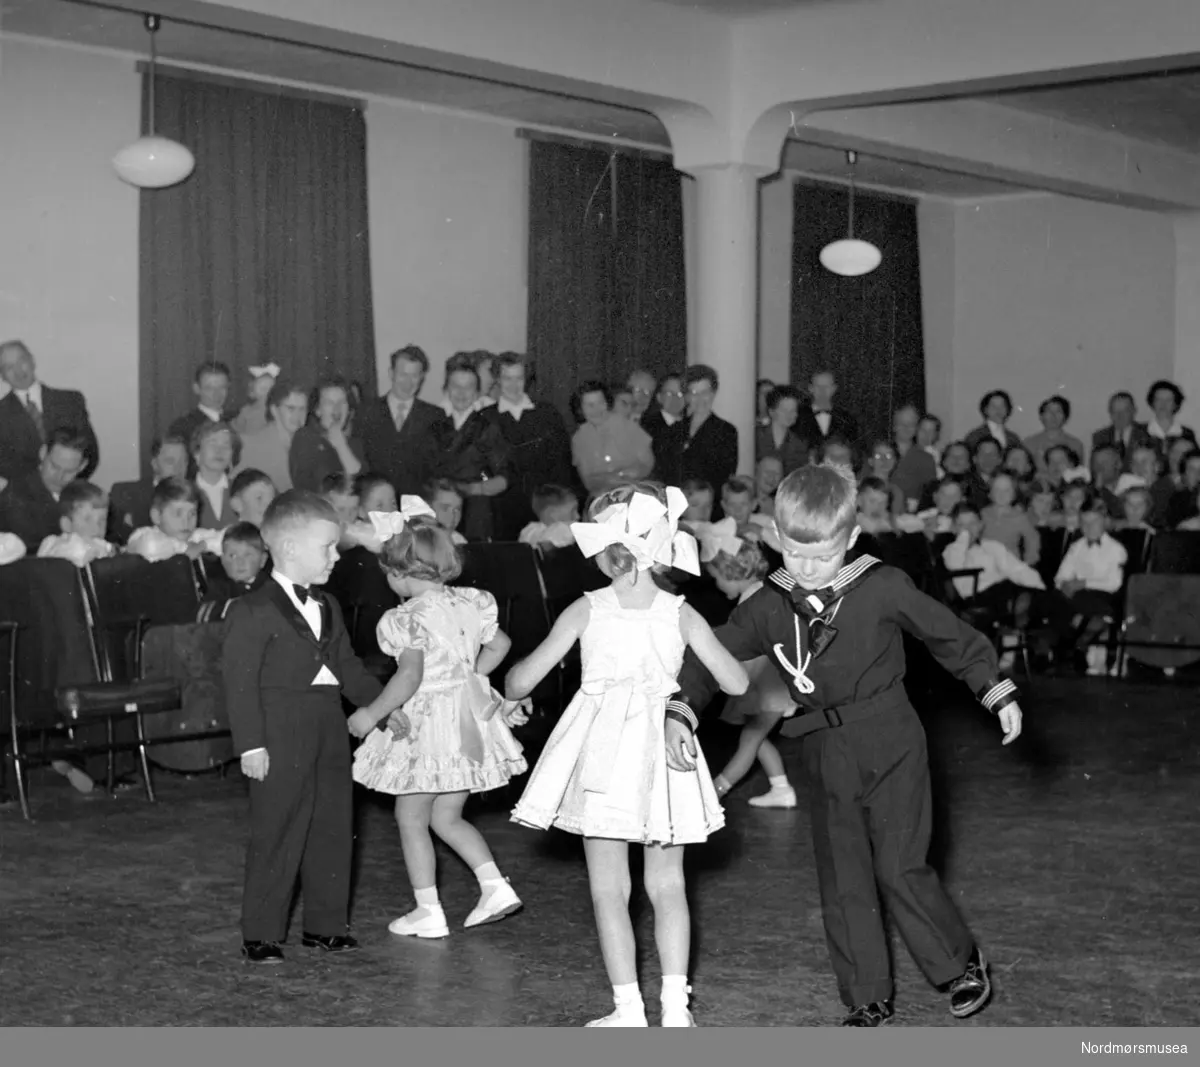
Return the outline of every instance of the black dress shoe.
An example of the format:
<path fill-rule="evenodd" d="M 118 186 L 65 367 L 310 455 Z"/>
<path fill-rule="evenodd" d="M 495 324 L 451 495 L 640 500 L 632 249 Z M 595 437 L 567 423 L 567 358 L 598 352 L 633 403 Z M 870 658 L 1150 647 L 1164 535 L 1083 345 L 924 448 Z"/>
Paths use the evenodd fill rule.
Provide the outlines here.
<path fill-rule="evenodd" d="M 955 1018 L 965 1018 L 982 1009 L 990 997 L 991 989 L 987 963 L 979 949 L 975 947 L 968 961 L 965 973 L 949 984 L 949 991 L 951 999 L 950 1012 Z"/>
<path fill-rule="evenodd" d="M 327 952 L 341 952 L 353 950 L 359 947 L 356 939 L 348 935 L 339 935 L 323 936 L 313 935 L 306 932 L 302 934 L 302 945 L 311 948 L 318 948 Z"/>
<path fill-rule="evenodd" d="M 279 943 L 272 941 L 243 941 L 242 953 L 248 962 L 259 964 L 277 964 L 284 962 L 284 956 Z"/>
<path fill-rule="evenodd" d="M 890 1001 L 883 1001 L 858 1006 L 852 1009 L 840 1025 L 847 1027 L 876 1027 L 887 1024 L 893 1017 L 894 1012 Z"/>

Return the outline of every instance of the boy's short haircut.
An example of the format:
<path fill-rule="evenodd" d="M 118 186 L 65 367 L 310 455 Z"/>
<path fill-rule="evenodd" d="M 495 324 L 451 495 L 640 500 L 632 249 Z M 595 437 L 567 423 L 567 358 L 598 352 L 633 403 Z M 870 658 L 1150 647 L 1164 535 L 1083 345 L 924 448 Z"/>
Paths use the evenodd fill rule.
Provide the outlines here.
<path fill-rule="evenodd" d="M 1148 507 L 1152 506 L 1153 500 L 1152 495 L 1148 488 L 1141 486 L 1133 486 L 1122 493 L 1120 498 L 1123 503 L 1134 496 L 1140 496 L 1145 500 Z"/>
<path fill-rule="evenodd" d="M 750 581 L 762 579 L 769 569 L 769 565 L 758 544 L 748 539 L 743 539 L 740 547 L 736 554 L 731 554 L 722 550 L 706 564 L 709 574 L 727 581 Z"/>
<path fill-rule="evenodd" d="M 380 486 L 392 486 L 390 480 L 384 475 L 373 472 L 362 472 L 356 478 L 354 484 L 354 493 L 361 498 L 365 498 L 376 488 Z"/>
<path fill-rule="evenodd" d="M 260 528 L 263 541 L 269 546 L 277 542 L 289 532 L 323 520 L 340 527 L 340 521 L 332 505 L 318 494 L 303 490 L 289 490 L 277 496 L 267 508 Z"/>
<path fill-rule="evenodd" d="M 881 478 L 874 476 L 866 476 L 858 484 L 857 491 L 859 495 L 867 491 L 877 491 L 889 496 L 889 491 L 887 483 Z"/>
<path fill-rule="evenodd" d="M 458 577 L 463 569 L 461 556 L 451 537 L 451 532 L 444 529 L 432 517 L 420 516 L 409 521 L 401 532 L 389 538 L 383 545 L 379 557 L 380 565 L 387 574 L 397 577 L 408 577 L 426 581 L 449 583 Z"/>
<path fill-rule="evenodd" d="M 855 460 L 855 451 L 853 446 L 845 439 L 836 435 L 831 435 L 825 439 L 822 445 L 821 452 L 822 462 L 826 459 L 830 451 L 834 449 L 844 449 L 849 453 L 851 466 Z"/>
<path fill-rule="evenodd" d="M 577 500 L 576 492 L 566 487 L 555 484 L 545 484 L 538 487 L 532 494 L 531 503 L 532 509 L 539 517 L 546 508 L 563 505 Z"/>
<path fill-rule="evenodd" d="M 972 515 L 978 518 L 982 518 L 980 509 L 968 500 L 964 500 L 957 505 L 953 510 L 951 517 L 956 520 L 962 515 Z"/>
<path fill-rule="evenodd" d="M 321 481 L 320 491 L 323 496 L 334 495 L 357 496 L 357 476 L 340 471 L 325 476 Z"/>
<path fill-rule="evenodd" d="M 934 494 L 943 487 L 947 485 L 953 485 L 957 487 L 961 493 L 965 495 L 966 491 L 963 478 L 953 475 L 945 475 L 938 481 L 934 487 Z"/>
<path fill-rule="evenodd" d="M 775 515 L 777 527 L 783 536 L 795 542 L 811 544 L 834 540 L 853 529 L 856 515 L 857 491 L 853 472 L 849 468 L 827 462 L 796 469 L 783 480 L 776 494 Z"/>
<path fill-rule="evenodd" d="M 225 363 L 218 361 L 209 361 L 199 365 L 194 374 L 194 381 L 198 386 L 205 376 L 223 376 L 228 380 L 232 380 L 231 370 Z"/>
<path fill-rule="evenodd" d="M 248 468 L 241 471 L 233 480 L 230 487 L 230 498 L 237 497 L 254 485 L 261 483 L 269 485 L 274 489 L 274 484 L 270 477 L 263 471 L 252 468 Z"/>
<path fill-rule="evenodd" d="M 686 497 L 689 498 L 696 494 L 703 492 L 713 494 L 713 486 L 706 480 L 698 478 L 690 478 L 685 480 L 680 488 Z"/>
<path fill-rule="evenodd" d="M 1079 510 L 1079 514 L 1095 513 L 1107 518 L 1109 514 L 1107 505 L 1101 493 L 1095 493 L 1085 487 L 1085 496 Z"/>
<path fill-rule="evenodd" d="M 1072 467 L 1078 467 L 1080 464 L 1080 457 L 1075 450 L 1064 444 L 1056 444 L 1047 449 L 1045 455 L 1046 461 L 1049 462 L 1050 454 L 1056 451 L 1061 451 L 1064 453 Z"/>
<path fill-rule="evenodd" d="M 254 547 L 263 552 L 267 551 L 260 529 L 253 523 L 242 521 L 234 524 L 225 530 L 222 543 L 235 543 Z"/>
<path fill-rule="evenodd" d="M 81 508 L 87 506 L 101 507 L 107 505 L 108 495 L 103 489 L 84 479 L 76 479 L 65 486 L 61 491 L 58 502 L 61 516 L 70 519 Z"/>
<path fill-rule="evenodd" d="M 748 478 L 739 475 L 735 475 L 726 480 L 722 488 L 722 495 L 754 495 L 756 491 L 753 482 Z"/>
<path fill-rule="evenodd" d="M 180 445 L 187 452 L 189 447 L 189 443 L 186 437 L 180 434 L 166 434 L 153 440 L 150 451 L 150 457 L 152 460 L 158 458 L 166 447 L 170 445 Z"/>
<path fill-rule="evenodd" d="M 189 502 L 199 507 L 199 501 L 198 490 L 192 481 L 178 477 L 169 477 L 161 480 L 155 485 L 151 500 L 151 508 L 161 510 L 174 502 Z"/>
<path fill-rule="evenodd" d="M 241 440 L 240 436 L 230 423 L 222 421 L 218 422 L 207 420 L 193 431 L 190 443 L 190 454 L 195 455 L 200 451 L 208 439 L 222 433 L 229 434 L 235 459 L 241 452 Z"/>
<path fill-rule="evenodd" d="M 422 497 L 431 507 L 440 492 L 449 492 L 463 499 L 463 493 L 452 480 L 445 478 L 434 478 L 423 486 Z"/>

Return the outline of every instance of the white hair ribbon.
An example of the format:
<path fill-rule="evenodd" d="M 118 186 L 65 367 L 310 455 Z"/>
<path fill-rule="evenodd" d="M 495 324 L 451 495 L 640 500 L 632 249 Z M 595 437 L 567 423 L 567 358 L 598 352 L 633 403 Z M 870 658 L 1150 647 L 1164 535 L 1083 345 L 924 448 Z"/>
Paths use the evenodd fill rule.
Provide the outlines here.
<path fill-rule="evenodd" d="M 413 518 L 424 516 L 436 518 L 436 514 L 423 498 L 415 495 L 403 495 L 400 499 L 400 510 L 386 513 L 373 511 L 369 513 L 369 518 L 376 533 L 382 541 L 401 533 Z"/>
<path fill-rule="evenodd" d="M 737 522 L 730 516 L 716 523 L 706 522 L 698 522 L 691 525 L 700 545 L 700 560 L 706 564 L 722 552 L 735 557 L 743 546 L 743 539 L 737 536 Z"/>
<path fill-rule="evenodd" d="M 256 379 L 263 376 L 269 376 L 273 378 L 278 378 L 281 373 L 281 369 L 276 363 L 267 363 L 269 364 L 258 366 L 250 366 L 248 369 L 251 376 Z"/>
<path fill-rule="evenodd" d="M 675 567 L 696 575 L 700 573 L 696 541 L 691 535 L 678 529 L 678 521 L 687 508 L 686 496 L 677 488 L 666 488 L 667 503 L 665 507 L 656 497 L 636 491 L 626 503 L 610 505 L 592 521 L 572 523 L 571 530 L 584 556 L 595 556 L 611 545 L 621 544 L 633 555 L 638 570 L 647 570 L 657 564 Z"/>

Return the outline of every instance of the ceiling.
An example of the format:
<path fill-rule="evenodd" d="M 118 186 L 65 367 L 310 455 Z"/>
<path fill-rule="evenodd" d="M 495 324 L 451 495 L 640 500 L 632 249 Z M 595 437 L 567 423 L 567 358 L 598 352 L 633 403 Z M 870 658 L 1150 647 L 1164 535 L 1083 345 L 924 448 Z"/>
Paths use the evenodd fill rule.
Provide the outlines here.
<path fill-rule="evenodd" d="M 1032 91 L 998 94 L 989 98 L 1005 104 L 1089 127 L 1118 133 L 1131 138 L 1154 142 L 1189 153 L 1200 153 L 1200 71 L 1185 71 L 1078 84 Z"/>
<path fill-rule="evenodd" d="M 799 7 L 815 0 L 655 0 L 655 2 L 677 7 L 693 8 L 715 12 L 730 17 L 759 14 L 766 12 Z"/>

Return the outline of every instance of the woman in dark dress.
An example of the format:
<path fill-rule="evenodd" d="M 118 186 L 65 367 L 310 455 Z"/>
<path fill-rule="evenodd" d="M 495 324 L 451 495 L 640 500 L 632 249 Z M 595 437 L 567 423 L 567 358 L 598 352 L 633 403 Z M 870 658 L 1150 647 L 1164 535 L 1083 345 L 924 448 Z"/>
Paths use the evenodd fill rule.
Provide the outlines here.
<path fill-rule="evenodd" d="M 688 368 L 684 376 L 684 388 L 687 399 L 687 440 L 683 452 L 682 475 L 685 480 L 693 478 L 705 480 L 713 487 L 714 497 L 713 521 L 720 519 L 720 497 L 722 485 L 737 471 L 738 455 L 738 432 L 735 426 L 714 414 L 711 408 L 720 385 L 717 371 L 705 365 L 697 364 Z"/>
<path fill-rule="evenodd" d="M 459 365 L 448 373 L 445 387 L 451 414 L 436 427 L 439 438 L 437 475 L 455 482 L 464 502 L 461 529 L 468 541 L 488 541 L 497 539 L 493 502 L 509 488 L 509 449 L 500 426 L 496 406 L 478 408 L 479 376 L 473 368 Z"/>
<path fill-rule="evenodd" d="M 496 524 L 495 540 L 516 541 L 521 529 L 536 518 L 532 509 L 532 495 L 540 486 L 549 484 L 570 487 L 573 480 L 570 441 L 562 414 L 550 404 L 533 400 L 527 395 L 528 375 L 524 357 L 514 352 L 505 352 L 495 358 L 499 391 L 495 409 L 498 424 L 508 447 L 508 489 L 493 501 L 493 513 Z"/>
<path fill-rule="evenodd" d="M 361 442 L 348 435 L 353 415 L 350 398 L 350 385 L 342 378 L 330 378 L 319 383 L 311 397 L 309 423 L 294 435 L 289 455 L 289 462 L 293 488 L 319 492 L 326 478 L 331 475 L 342 473 L 353 475 L 361 473 L 363 453 Z"/>
<path fill-rule="evenodd" d="M 756 431 L 756 461 L 768 456 L 776 456 L 782 464 L 785 476 L 809 461 L 810 443 L 799 436 L 795 431 L 801 403 L 801 396 L 795 388 L 789 385 L 774 386 L 766 396 L 767 421 L 759 425 Z"/>

